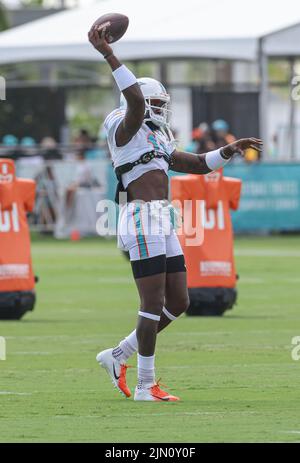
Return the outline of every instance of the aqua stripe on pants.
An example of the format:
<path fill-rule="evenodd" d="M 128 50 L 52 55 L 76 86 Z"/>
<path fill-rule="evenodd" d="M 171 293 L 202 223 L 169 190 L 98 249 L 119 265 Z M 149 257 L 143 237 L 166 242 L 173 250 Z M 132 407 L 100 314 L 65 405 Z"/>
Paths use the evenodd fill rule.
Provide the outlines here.
<path fill-rule="evenodd" d="M 136 226 L 137 233 L 137 237 L 140 253 L 141 260 L 142 258 L 146 258 L 149 256 L 146 244 L 145 237 L 143 233 L 142 225 L 141 220 L 141 208 L 140 206 L 136 206 L 134 213 L 135 226 Z"/>

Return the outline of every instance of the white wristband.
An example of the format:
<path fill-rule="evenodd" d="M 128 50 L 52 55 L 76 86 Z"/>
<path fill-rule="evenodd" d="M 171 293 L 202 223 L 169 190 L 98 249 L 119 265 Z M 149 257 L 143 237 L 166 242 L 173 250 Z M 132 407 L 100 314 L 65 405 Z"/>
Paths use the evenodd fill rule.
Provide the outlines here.
<path fill-rule="evenodd" d="M 138 82 L 135 76 L 125 65 L 122 65 L 114 71 L 112 73 L 120 91 L 122 91 Z"/>
<path fill-rule="evenodd" d="M 220 149 L 217 150 L 208 152 L 205 157 L 205 161 L 208 167 L 211 171 L 217 170 L 224 166 L 228 163 L 229 159 L 226 159 L 222 157 L 220 153 Z"/>

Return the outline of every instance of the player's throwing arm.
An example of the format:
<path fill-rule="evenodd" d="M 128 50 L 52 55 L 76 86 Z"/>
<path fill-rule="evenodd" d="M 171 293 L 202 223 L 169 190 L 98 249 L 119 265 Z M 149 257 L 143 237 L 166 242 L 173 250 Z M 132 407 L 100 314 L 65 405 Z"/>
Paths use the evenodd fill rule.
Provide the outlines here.
<path fill-rule="evenodd" d="M 117 146 L 123 146 L 127 144 L 138 131 L 142 125 L 145 111 L 145 101 L 136 78 L 130 70 L 118 60 L 108 42 L 108 25 L 104 22 L 102 25 L 96 22 L 92 27 L 88 35 L 90 43 L 99 51 L 110 66 L 113 72 L 112 73 L 119 89 L 123 94 L 127 102 L 127 108 L 123 122 L 119 125 L 115 136 Z"/>

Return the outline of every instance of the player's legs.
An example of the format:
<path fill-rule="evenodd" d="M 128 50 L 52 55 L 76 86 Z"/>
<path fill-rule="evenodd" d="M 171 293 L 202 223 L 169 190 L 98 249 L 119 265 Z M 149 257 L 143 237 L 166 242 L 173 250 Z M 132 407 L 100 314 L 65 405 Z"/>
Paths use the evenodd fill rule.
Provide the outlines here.
<path fill-rule="evenodd" d="M 106 369 L 110 376 L 114 385 L 128 398 L 131 394 L 126 383 L 126 359 L 135 352 L 138 351 L 138 386 L 142 390 L 155 386 L 155 369 L 154 365 L 155 359 L 155 348 L 158 325 L 162 311 L 165 296 L 166 276 L 166 255 L 161 255 L 146 259 L 131 261 L 136 284 L 140 297 L 140 307 L 136 329 L 115 348 L 106 350 L 101 352 L 97 355 L 97 361 Z"/>
<path fill-rule="evenodd" d="M 185 262 L 180 243 L 173 227 L 165 238 L 166 266 L 166 281 L 164 305 L 158 325 L 156 333 L 160 332 L 173 321 L 177 319 L 182 313 L 186 311 L 189 305 L 189 299 L 187 287 Z M 121 341 L 114 351 L 114 355 L 118 355 L 120 361 L 125 363 L 138 349 L 138 344 L 136 330 L 135 330 Z M 135 265 L 141 265 L 136 261 Z M 133 255 L 137 258 L 137 253 Z"/>
<path fill-rule="evenodd" d="M 152 234 L 148 232 L 148 220 L 150 211 L 147 205 L 141 205 L 130 203 L 121 209 L 119 220 L 118 235 L 119 247 L 129 251 L 133 272 L 141 300 L 138 320 L 136 331 L 122 342 L 117 348 L 104 351 L 98 354 L 97 359 L 110 375 L 114 384 L 126 395 L 126 391 L 122 390 L 123 386 L 116 380 L 122 375 L 121 366 L 125 364 L 127 358 L 139 349 L 138 363 L 139 381 L 143 384 L 154 384 L 154 354 L 158 322 L 159 322 L 164 300 L 166 261 L 166 250 L 165 237 L 160 228 L 157 233 Z M 123 384 L 127 382 L 124 374 Z"/>
<path fill-rule="evenodd" d="M 153 259 L 157 261 L 157 271 L 162 272 L 153 275 L 135 279 L 140 297 L 140 310 L 136 330 L 136 334 L 138 346 L 138 384 L 140 388 L 145 388 L 152 387 L 155 383 L 154 357 L 158 324 L 161 316 L 164 301 L 166 276 L 165 271 L 166 260 L 165 256 L 159 256 Z M 133 261 L 133 269 L 135 263 Z"/>
<path fill-rule="evenodd" d="M 168 256 L 166 260 L 166 281 L 164 305 L 158 325 L 157 330 L 158 334 L 173 321 L 175 321 L 180 315 L 186 311 L 189 305 L 189 299 L 187 287 L 185 262 L 181 247 L 176 233 L 172 230 L 171 234 L 166 237 L 166 253 Z M 138 349 L 138 344 L 136 330 L 135 330 L 125 337 L 114 350 L 114 353 L 121 362 L 125 363 Z"/>
<path fill-rule="evenodd" d="M 183 313 L 189 308 L 189 297 L 187 287 L 186 272 L 180 271 L 175 273 L 166 273 L 165 300 L 157 330 L 157 334 L 164 330 L 169 324 L 176 320 Z M 124 363 L 134 354 L 137 352 L 138 348 L 137 334 L 136 329 L 122 340 L 114 350 L 120 361 Z"/>
<path fill-rule="evenodd" d="M 165 305 L 158 329 L 158 333 L 161 331 L 167 326 L 173 321 L 174 321 L 189 308 L 189 298 L 187 286 L 186 270 L 185 261 L 180 243 L 177 235 L 172 227 L 171 233 L 166 238 L 166 258 L 167 256 L 166 265 L 166 277 L 165 300 Z"/>
<path fill-rule="evenodd" d="M 166 276 L 165 303 L 165 307 L 159 324 L 158 331 L 159 332 L 165 329 L 171 322 L 176 320 L 179 316 L 187 310 L 189 306 L 189 297 L 187 287 L 186 272 L 178 272 L 176 273 L 167 273 Z"/>
<path fill-rule="evenodd" d="M 175 401 L 179 400 L 177 397 L 173 396 L 162 390 L 155 380 L 155 350 L 157 331 L 163 308 L 165 298 L 167 258 L 165 254 L 158 254 L 158 252 L 165 251 L 165 238 L 159 237 L 152 237 L 147 246 L 149 255 L 149 258 L 131 261 L 133 272 L 140 297 L 140 308 L 136 331 L 136 336 L 138 348 L 137 362 L 138 372 L 138 384 L 135 390 L 134 400 L 139 401 Z"/>
<path fill-rule="evenodd" d="M 114 349 L 109 350 L 109 361 L 100 362 L 107 370 L 115 383 L 114 378 L 110 372 L 114 364 L 113 373 L 115 373 L 115 365 L 120 368 L 132 354 L 138 350 L 138 387 L 135 394 L 135 400 L 161 400 L 168 401 L 179 400 L 175 397 L 169 395 L 160 389 L 155 383 L 154 356 L 157 332 L 177 317 L 163 307 L 167 285 L 166 278 L 167 267 L 170 273 L 181 272 L 185 269 L 183 256 L 166 259 L 166 237 L 163 232 L 152 236 L 145 236 L 139 233 L 134 242 L 128 245 L 128 236 L 120 236 L 122 244 L 126 239 L 130 255 L 133 272 L 139 293 L 141 302 L 137 328 Z M 131 216 L 135 217 L 135 222 L 136 229 L 144 230 L 142 214 L 135 214 L 136 206 Z M 175 248 L 179 246 L 179 252 L 182 252 L 175 233 L 172 238 L 175 243 Z M 126 387 L 126 370 L 124 370 L 123 381 Z M 98 358 L 104 353 L 99 353 Z M 182 301 L 184 296 L 180 295 Z M 181 311 L 185 310 L 184 306 Z M 162 324 L 160 321 L 162 316 Z"/>
<path fill-rule="evenodd" d="M 166 276 L 165 272 L 155 275 L 137 279 L 135 280 L 139 293 L 141 302 L 136 332 L 138 343 L 139 351 L 140 355 L 149 356 L 154 354 L 157 330 L 163 307 L 165 294 Z M 165 261 L 165 256 L 163 256 L 163 257 Z"/>
<path fill-rule="evenodd" d="M 159 384 L 155 384 L 154 367 L 154 353 L 156 336 L 158 329 L 162 330 L 178 317 L 182 313 L 188 308 L 189 302 L 186 280 L 186 273 L 183 269 L 184 257 L 178 255 L 178 259 L 174 259 L 171 263 L 170 273 L 166 273 L 164 279 L 165 286 L 159 288 L 158 294 L 163 295 L 163 299 L 157 300 L 158 304 L 162 311 L 160 320 L 156 327 L 155 338 L 151 338 L 151 344 L 144 342 L 154 328 L 146 325 L 144 330 L 139 331 L 139 323 L 136 332 L 139 350 L 138 357 L 138 373 L 139 381 L 138 386 L 135 391 L 135 400 L 150 401 L 178 401 L 178 397 L 172 396 L 160 388 Z M 150 285 L 147 289 L 141 279 L 137 284 L 142 299 L 143 294 L 148 293 L 150 297 L 148 304 L 144 307 L 151 307 L 152 299 L 151 295 L 152 291 L 148 292 Z M 141 348 L 146 348 L 145 352 L 145 357 L 141 355 Z M 154 291 L 158 289 L 153 286 L 154 280 L 153 283 L 149 281 Z M 166 307 L 162 308 L 162 303 L 165 299 Z M 153 370 L 144 370 L 144 364 L 149 368 Z M 139 322 L 143 323 L 142 318 Z M 153 358 L 153 364 L 150 363 Z"/>

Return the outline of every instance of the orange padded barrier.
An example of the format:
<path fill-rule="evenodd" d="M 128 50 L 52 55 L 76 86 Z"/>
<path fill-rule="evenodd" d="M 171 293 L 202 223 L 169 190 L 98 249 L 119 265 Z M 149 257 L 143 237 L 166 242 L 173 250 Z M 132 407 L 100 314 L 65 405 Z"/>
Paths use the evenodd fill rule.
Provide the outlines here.
<path fill-rule="evenodd" d="M 233 252 L 233 234 L 230 213 L 230 209 L 237 210 L 241 193 L 241 181 L 237 179 L 224 177 L 222 170 L 205 175 L 188 175 L 171 178 L 171 199 L 179 201 L 183 212 L 184 223 L 178 233 L 185 256 L 187 269 L 188 288 L 213 287 L 233 288 L 236 284 L 236 275 Z M 202 230 L 202 240 L 196 245 L 191 245 L 192 234 L 188 237 L 186 220 L 192 222 L 192 226 L 201 238 Z M 186 213 L 187 209 L 192 209 L 190 214 Z"/>
<path fill-rule="evenodd" d="M 26 214 L 33 211 L 35 200 L 35 181 L 16 178 L 14 161 L 7 159 L 0 159 L 0 292 L 30 291 L 34 290 L 35 282 L 32 267 L 30 243 L 30 237 Z"/>

